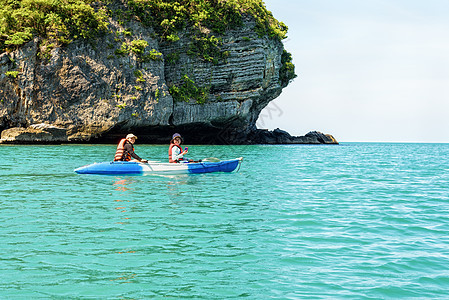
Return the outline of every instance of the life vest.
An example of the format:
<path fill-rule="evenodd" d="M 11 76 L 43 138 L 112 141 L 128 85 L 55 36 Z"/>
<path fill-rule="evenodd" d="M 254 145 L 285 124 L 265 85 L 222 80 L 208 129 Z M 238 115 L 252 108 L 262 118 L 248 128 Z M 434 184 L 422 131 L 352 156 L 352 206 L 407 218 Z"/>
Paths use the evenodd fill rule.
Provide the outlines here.
<path fill-rule="evenodd" d="M 181 152 L 180 153 L 184 152 L 183 151 L 181 146 L 177 144 L 170 144 L 169 151 L 169 163 L 176 163 L 181 160 L 183 159 L 181 158 L 178 160 L 173 160 L 172 157 L 172 151 L 173 147 L 177 147 L 179 148 Z"/>
<path fill-rule="evenodd" d="M 124 146 L 127 141 L 127 139 L 121 139 L 117 147 L 116 153 L 114 159 L 114 161 L 129 161 L 131 160 L 131 156 L 128 152 L 124 153 L 125 151 Z M 132 144 L 133 150 L 134 148 Z"/>

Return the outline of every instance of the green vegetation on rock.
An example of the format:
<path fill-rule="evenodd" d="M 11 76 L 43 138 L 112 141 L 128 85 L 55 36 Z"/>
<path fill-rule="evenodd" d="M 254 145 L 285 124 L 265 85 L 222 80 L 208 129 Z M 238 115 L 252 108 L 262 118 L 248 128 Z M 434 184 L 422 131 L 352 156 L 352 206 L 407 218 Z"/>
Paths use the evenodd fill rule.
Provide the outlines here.
<path fill-rule="evenodd" d="M 66 44 L 72 41 L 72 39 L 84 38 L 84 39 L 93 37 L 99 33 L 105 31 L 107 27 L 107 14 L 105 8 L 99 8 L 95 9 L 90 5 L 91 1 L 83 0 L 0 0 L 0 52 L 4 51 L 8 48 L 14 48 L 19 46 L 37 36 L 52 43 Z"/>
<path fill-rule="evenodd" d="M 229 0 L 225 1 L 221 0 L 168 0 L 164 1 L 160 0 L 129 0 L 128 3 L 130 7 L 143 23 L 154 27 L 163 38 L 176 40 L 175 36 L 188 25 L 199 32 L 212 31 L 219 34 L 223 34 L 227 30 L 242 25 L 242 15 L 245 14 L 253 16 L 257 23 L 256 29 L 260 36 L 267 35 L 272 38 L 276 38 L 281 40 L 286 37 L 287 27 L 284 23 L 277 21 L 273 16 L 266 8 L 262 0 Z"/>
<path fill-rule="evenodd" d="M 222 34 L 227 30 L 242 25 L 242 14 L 253 15 L 257 23 L 256 30 L 260 36 L 266 35 L 280 40 L 286 37 L 287 27 L 284 23 L 277 21 L 265 7 L 262 0 L 205 0 L 127 0 L 130 11 L 114 10 L 115 14 L 121 16 L 121 20 L 130 20 L 133 15 L 145 24 L 154 27 L 159 36 L 168 41 L 175 41 L 179 40 L 178 32 L 189 26 L 194 40 L 210 43 L 211 47 L 201 47 L 206 57 L 216 53 L 219 42 L 210 31 L 216 34 Z M 117 0 L 96 1 L 94 6 L 93 0 L 0 0 L 0 50 L 4 51 L 7 47 L 18 47 L 36 36 L 63 44 L 67 44 L 74 39 L 95 37 L 98 33 L 103 32 L 107 29 L 107 23 L 108 14 L 114 13 L 107 7 L 114 4 Z"/>
<path fill-rule="evenodd" d="M 266 36 L 280 40 L 286 38 L 287 27 L 284 23 L 277 21 L 270 12 L 266 9 L 262 0 L 211 0 L 207 1 L 201 0 L 168 0 L 164 1 L 160 0 L 128 0 L 128 4 L 131 9 L 143 24 L 153 27 L 161 38 L 169 42 L 175 42 L 179 40 L 179 33 L 187 27 L 190 31 L 192 42 L 189 50 L 189 54 L 201 57 L 206 61 L 217 63 L 221 60 L 225 59 L 229 54 L 220 50 L 222 42 L 218 36 L 227 30 L 243 25 L 242 18 L 244 14 L 251 15 L 256 21 L 256 30 L 259 36 Z"/>
<path fill-rule="evenodd" d="M 19 71 L 8 71 L 4 74 L 7 76 L 13 78 L 17 78 L 18 74 L 19 76 Z"/>
<path fill-rule="evenodd" d="M 131 52 L 136 54 L 137 55 L 141 55 L 144 53 L 145 49 L 148 45 L 148 42 L 144 40 L 134 40 L 129 43 L 125 42 L 123 42 L 120 48 L 115 50 L 115 54 L 121 56 L 127 55 L 131 53 Z"/>
<path fill-rule="evenodd" d="M 204 104 L 209 94 L 209 90 L 206 88 L 200 87 L 191 79 L 185 74 L 182 78 L 183 83 L 180 85 L 172 85 L 169 90 L 175 101 L 191 102 L 189 100 L 195 100 L 199 104 Z"/>
<path fill-rule="evenodd" d="M 291 53 L 290 53 L 285 50 L 284 50 L 281 57 L 281 62 L 282 66 L 281 67 L 279 77 L 280 75 L 280 82 L 282 86 L 287 86 L 290 81 L 294 79 L 297 75 L 295 73 L 295 67 L 293 63 L 292 62 L 292 57 Z"/>
<path fill-rule="evenodd" d="M 132 19 L 154 29 L 156 37 L 167 43 L 175 43 L 180 40 L 180 34 L 188 34 L 190 42 L 186 53 L 215 64 L 225 61 L 230 54 L 222 49 L 222 35 L 229 30 L 235 30 L 244 24 L 244 18 L 251 16 L 256 22 L 255 30 L 260 37 L 268 37 L 279 41 L 286 38 L 287 26 L 275 19 L 265 6 L 263 0 L 99 0 L 95 2 L 91 0 L 0 0 L 0 53 L 20 46 L 34 38 L 39 37 L 40 57 L 49 57 L 51 49 L 67 44 L 77 39 L 90 39 L 108 31 L 109 20 L 114 19 L 123 26 Z M 115 50 L 116 56 L 124 56 L 133 53 L 137 56 L 140 62 L 161 61 L 163 54 L 154 49 L 147 51 L 148 41 L 138 39 L 125 41 L 117 36 L 115 40 L 120 48 Z M 208 96 L 208 89 L 199 86 L 185 74 L 178 85 L 171 85 L 170 92 L 177 101 L 189 101 L 194 98 L 198 103 L 204 103 Z M 285 87 L 295 76 L 291 55 L 285 50 L 281 57 L 280 84 Z M 169 53 L 166 58 L 167 62 L 174 64 L 179 60 L 179 53 Z M 124 36 L 133 36 L 132 29 L 115 33 Z M 108 48 L 116 47 L 113 43 L 109 43 Z M 251 41 L 250 37 L 245 37 L 243 41 Z M 110 54 L 107 59 L 115 59 Z M 143 80 L 140 75 L 137 80 Z M 12 73 L 8 75 L 14 77 Z"/>
<path fill-rule="evenodd" d="M 157 61 L 162 61 L 162 53 L 161 53 L 154 49 L 150 50 L 149 52 L 145 54 L 145 48 L 149 45 L 147 41 L 138 39 L 140 40 L 134 40 L 130 42 L 123 42 L 120 48 L 115 50 L 115 54 L 118 56 L 124 56 L 128 55 L 132 53 L 136 54 L 138 60 L 142 62 Z"/>

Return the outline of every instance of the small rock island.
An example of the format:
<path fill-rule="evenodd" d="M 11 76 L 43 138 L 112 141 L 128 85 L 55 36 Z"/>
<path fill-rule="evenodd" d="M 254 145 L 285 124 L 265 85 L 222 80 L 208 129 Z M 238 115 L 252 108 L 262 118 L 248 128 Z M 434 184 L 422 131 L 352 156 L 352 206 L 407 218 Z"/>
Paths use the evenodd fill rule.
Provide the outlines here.
<path fill-rule="evenodd" d="M 257 129 L 256 122 L 261 111 L 296 77 L 291 55 L 284 48 L 282 41 L 286 36 L 287 26 L 275 19 L 265 7 L 262 0 L 218 1 L 181 0 L 177 1 L 136 0 L 80 1 L 59 3 L 44 0 L 40 1 L 16 1 L 0 12 L 0 119 L 1 143 L 115 143 L 129 132 L 136 133 L 141 143 L 168 143 L 172 132 L 181 132 L 190 144 L 200 143 L 207 144 L 339 144 L 332 136 L 313 131 L 302 137 L 294 137 L 279 129 L 272 131 Z M 22 10 L 27 13 L 9 13 Z"/>

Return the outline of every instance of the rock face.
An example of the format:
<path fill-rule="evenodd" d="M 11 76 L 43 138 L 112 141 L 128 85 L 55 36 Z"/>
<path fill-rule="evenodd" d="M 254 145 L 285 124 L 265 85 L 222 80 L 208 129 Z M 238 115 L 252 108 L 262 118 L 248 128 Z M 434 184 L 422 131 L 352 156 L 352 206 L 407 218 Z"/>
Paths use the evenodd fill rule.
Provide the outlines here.
<path fill-rule="evenodd" d="M 77 141 L 94 140 L 115 132 L 145 127 L 170 125 L 169 119 L 173 113 L 174 104 L 164 79 L 164 64 L 161 60 L 140 62 L 135 55 L 114 55 L 115 51 L 122 43 L 134 38 L 122 36 L 117 38 L 110 34 L 90 42 L 76 41 L 63 48 L 55 48 L 45 55 L 40 47 L 40 41 L 36 38 L 12 53 L 3 53 L 0 57 L 0 129 L 15 127 L 29 127 L 34 124 L 44 123 L 66 129 L 68 141 Z M 152 48 L 158 49 L 158 43 L 151 38 L 151 30 L 143 27 L 136 23 L 140 39 L 148 41 Z M 119 33 L 123 29 L 111 22 L 112 29 Z M 8 75 L 9 70 L 20 70 L 16 77 Z M 154 96 L 159 91 L 158 97 Z"/>
<path fill-rule="evenodd" d="M 139 143 L 168 143 L 173 132 L 181 132 L 190 143 L 249 143 L 274 139 L 257 131 L 255 124 L 261 110 L 281 93 L 283 87 L 279 75 L 283 45 L 280 41 L 258 36 L 254 30 L 255 23 L 251 17 L 245 17 L 244 26 L 229 31 L 222 37 L 223 43 L 222 49 L 230 54 L 226 60 L 215 64 L 187 54 L 190 41 L 188 30 L 180 34 L 181 39 L 175 43 L 163 43 L 155 39 L 153 30 L 136 21 L 127 22 L 126 29 L 114 20 L 110 20 L 109 33 L 89 42 L 77 40 L 64 47 L 44 50 L 41 42 L 37 37 L 14 52 L 0 54 L 0 127 L 3 142 L 115 142 L 131 131 L 139 137 Z M 186 74 L 199 86 L 208 88 L 208 97 L 203 105 L 193 100 L 186 102 L 175 101 L 169 91 L 170 86 L 181 85 Z M 146 55 L 153 51 L 161 54 L 160 58 L 142 60 L 140 56 L 132 52 L 123 54 L 116 51 L 123 45 L 128 44 L 137 39 L 146 41 L 148 45 L 144 50 Z M 170 62 L 167 57 L 178 56 L 176 62 Z M 291 138 L 278 138 L 277 141 L 291 141 Z"/>

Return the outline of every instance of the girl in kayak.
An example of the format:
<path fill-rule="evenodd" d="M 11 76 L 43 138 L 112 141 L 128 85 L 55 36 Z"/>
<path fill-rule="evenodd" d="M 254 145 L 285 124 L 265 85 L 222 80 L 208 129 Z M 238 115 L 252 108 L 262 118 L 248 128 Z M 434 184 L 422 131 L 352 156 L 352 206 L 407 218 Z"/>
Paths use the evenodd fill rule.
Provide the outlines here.
<path fill-rule="evenodd" d="M 188 147 L 187 149 L 186 147 L 184 151 L 181 146 L 182 142 L 182 138 L 180 134 L 176 133 L 172 136 L 172 140 L 170 141 L 169 152 L 169 162 L 172 163 L 186 162 L 190 160 L 184 158 L 183 155 L 184 155 L 189 152 L 188 151 Z"/>

